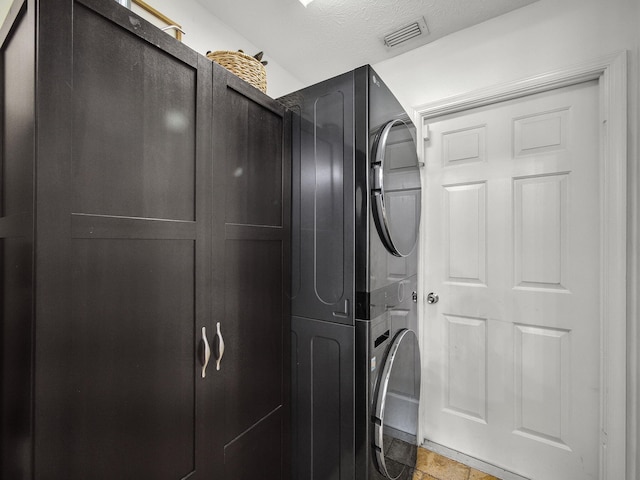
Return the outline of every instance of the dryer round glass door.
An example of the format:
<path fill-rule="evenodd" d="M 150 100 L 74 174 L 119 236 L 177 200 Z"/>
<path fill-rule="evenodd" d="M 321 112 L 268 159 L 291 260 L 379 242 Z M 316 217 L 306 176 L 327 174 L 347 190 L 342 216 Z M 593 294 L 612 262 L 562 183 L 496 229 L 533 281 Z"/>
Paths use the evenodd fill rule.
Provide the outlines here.
<path fill-rule="evenodd" d="M 420 392 L 420 354 L 416 335 L 412 330 L 404 329 L 397 333 L 390 347 L 381 372 L 375 397 L 374 414 L 374 448 L 377 467 L 384 476 L 391 479 L 398 479 L 405 470 L 415 465 L 417 449 L 417 433 Z M 401 458 L 389 458 L 390 450 L 410 452 Z M 401 448 L 392 448 L 392 444 L 402 442 Z"/>
<path fill-rule="evenodd" d="M 403 257 L 409 255 L 416 246 L 420 218 L 421 190 L 419 164 L 415 144 L 410 125 L 397 118 L 385 124 L 378 132 L 373 143 L 371 176 L 373 217 L 380 237 L 389 252 L 396 256 Z"/>

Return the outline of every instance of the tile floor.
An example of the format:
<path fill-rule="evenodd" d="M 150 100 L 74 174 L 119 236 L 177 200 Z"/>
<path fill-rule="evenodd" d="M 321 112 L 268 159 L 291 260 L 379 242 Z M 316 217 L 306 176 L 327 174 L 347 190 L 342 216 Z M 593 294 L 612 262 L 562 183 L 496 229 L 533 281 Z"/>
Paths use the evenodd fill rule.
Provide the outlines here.
<path fill-rule="evenodd" d="M 389 468 L 396 472 L 402 471 L 398 480 L 500 480 L 495 477 L 474 469 L 421 447 L 417 449 L 417 456 L 415 447 L 398 439 L 390 439 L 391 443 L 388 453 L 385 459 Z M 403 470 L 402 465 L 407 466 Z"/>
<path fill-rule="evenodd" d="M 463 464 L 447 458 L 433 452 L 420 447 L 417 453 L 417 457 L 412 480 L 499 480 L 495 477 L 481 472 Z"/>

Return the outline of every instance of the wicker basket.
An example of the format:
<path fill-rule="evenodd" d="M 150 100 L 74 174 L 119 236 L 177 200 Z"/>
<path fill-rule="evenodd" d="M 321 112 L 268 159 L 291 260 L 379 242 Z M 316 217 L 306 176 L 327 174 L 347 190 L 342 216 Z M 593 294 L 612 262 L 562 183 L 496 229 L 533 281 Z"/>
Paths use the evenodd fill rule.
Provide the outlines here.
<path fill-rule="evenodd" d="M 211 60 L 219 64 L 227 69 L 237 76 L 244 80 L 263 92 L 266 93 L 267 88 L 266 77 L 266 70 L 263 64 L 253 57 L 241 52 L 233 51 L 216 51 L 207 53 L 207 57 Z"/>

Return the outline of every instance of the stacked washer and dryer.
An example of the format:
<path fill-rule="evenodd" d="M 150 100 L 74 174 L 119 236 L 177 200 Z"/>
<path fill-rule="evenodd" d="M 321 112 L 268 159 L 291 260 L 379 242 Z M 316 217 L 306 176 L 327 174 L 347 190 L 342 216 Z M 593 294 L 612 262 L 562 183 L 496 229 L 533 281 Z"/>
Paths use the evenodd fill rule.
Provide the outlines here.
<path fill-rule="evenodd" d="M 294 112 L 292 143 L 293 202 L 292 237 L 292 379 L 293 479 L 298 480 L 367 480 L 407 478 L 415 458 L 420 387 L 420 356 L 418 347 L 416 303 L 417 245 L 421 201 L 420 170 L 415 143 L 415 127 L 397 100 L 370 66 L 365 66 L 279 99 Z"/>

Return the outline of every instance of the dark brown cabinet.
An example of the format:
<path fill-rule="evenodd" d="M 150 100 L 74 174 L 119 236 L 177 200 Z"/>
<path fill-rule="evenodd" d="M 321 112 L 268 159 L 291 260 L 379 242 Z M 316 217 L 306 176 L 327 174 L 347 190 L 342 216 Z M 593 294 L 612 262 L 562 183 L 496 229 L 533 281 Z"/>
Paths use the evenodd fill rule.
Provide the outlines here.
<path fill-rule="evenodd" d="M 213 143 L 214 157 L 226 160 L 214 163 L 213 263 L 221 268 L 214 268 L 214 291 L 225 292 L 222 296 L 214 295 L 214 320 L 218 322 L 215 312 L 220 312 L 225 320 L 225 351 L 220 379 L 223 388 L 217 390 L 219 403 L 225 403 L 225 418 L 219 429 L 217 451 L 224 451 L 224 460 L 216 463 L 224 468 L 215 478 L 244 479 L 284 479 L 290 477 L 289 441 L 290 423 L 289 403 L 290 391 L 290 302 L 282 293 L 290 291 L 290 141 L 288 137 L 290 119 L 283 107 L 243 81 L 214 65 L 216 71 L 220 70 L 219 81 L 214 82 L 214 131 L 225 132 L 226 138 Z"/>
<path fill-rule="evenodd" d="M 16 0 L 0 33 L 1 97 L 0 241 L 2 453 L 2 478 L 20 480 L 151 479 L 245 479 L 259 477 L 269 480 L 289 478 L 289 300 L 289 160 L 287 114 L 279 104 L 112 1 L 98 0 Z M 205 334 L 211 354 L 204 376 Z"/>

